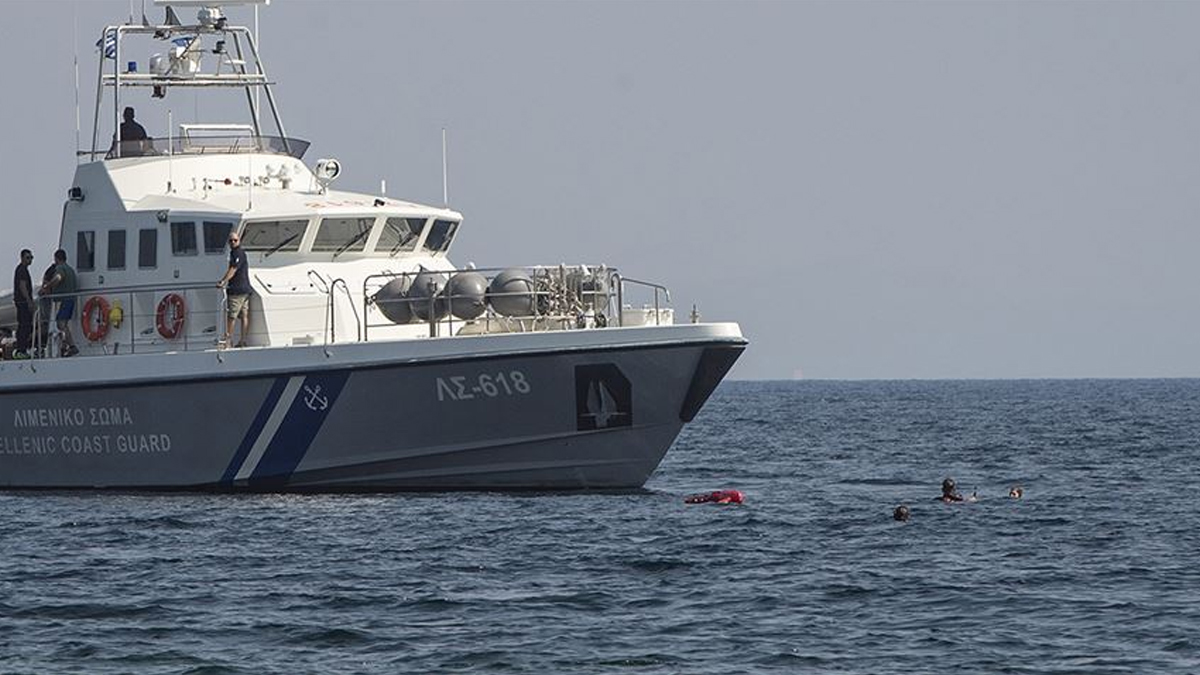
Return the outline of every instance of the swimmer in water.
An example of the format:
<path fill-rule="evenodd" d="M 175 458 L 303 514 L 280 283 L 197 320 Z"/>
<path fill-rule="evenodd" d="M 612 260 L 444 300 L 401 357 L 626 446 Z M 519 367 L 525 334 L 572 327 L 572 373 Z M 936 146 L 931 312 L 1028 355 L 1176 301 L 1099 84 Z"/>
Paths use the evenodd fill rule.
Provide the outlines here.
<path fill-rule="evenodd" d="M 953 478 L 947 477 L 942 484 L 942 495 L 936 499 L 945 503 L 956 503 L 966 501 L 962 495 L 956 489 L 956 484 Z"/>
<path fill-rule="evenodd" d="M 1013 486 L 1009 491 L 1008 496 L 1013 499 L 1018 499 L 1022 498 L 1023 494 L 1023 489 L 1019 486 Z"/>
<path fill-rule="evenodd" d="M 901 522 L 906 522 L 910 519 L 911 512 L 908 506 L 903 504 L 898 506 L 894 509 L 893 516 L 894 520 Z"/>
<path fill-rule="evenodd" d="M 685 503 L 690 504 L 712 503 L 719 504 L 741 504 L 745 501 L 743 493 L 737 490 L 719 490 L 709 493 L 691 495 L 685 498 Z"/>

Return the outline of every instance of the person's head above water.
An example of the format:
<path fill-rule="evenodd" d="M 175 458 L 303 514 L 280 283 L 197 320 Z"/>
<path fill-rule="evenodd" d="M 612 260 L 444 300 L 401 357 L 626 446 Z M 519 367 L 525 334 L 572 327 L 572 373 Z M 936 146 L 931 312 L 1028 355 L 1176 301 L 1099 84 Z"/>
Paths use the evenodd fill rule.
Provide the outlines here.
<path fill-rule="evenodd" d="M 123 117 L 125 121 L 133 121 L 135 117 L 135 112 L 133 107 L 129 106 L 124 108 Z"/>
<path fill-rule="evenodd" d="M 1010 488 L 1009 495 L 1010 498 L 1018 499 L 1023 496 L 1023 489 L 1019 486 L 1014 486 Z"/>
<path fill-rule="evenodd" d="M 969 501 L 974 501 L 974 497 L 966 500 L 956 489 L 957 485 L 953 478 L 947 477 L 942 481 L 942 494 L 934 499 L 947 503 Z"/>
<path fill-rule="evenodd" d="M 903 522 L 909 520 L 911 513 L 908 506 L 903 504 L 898 506 L 894 509 L 893 516 L 894 520 Z"/>

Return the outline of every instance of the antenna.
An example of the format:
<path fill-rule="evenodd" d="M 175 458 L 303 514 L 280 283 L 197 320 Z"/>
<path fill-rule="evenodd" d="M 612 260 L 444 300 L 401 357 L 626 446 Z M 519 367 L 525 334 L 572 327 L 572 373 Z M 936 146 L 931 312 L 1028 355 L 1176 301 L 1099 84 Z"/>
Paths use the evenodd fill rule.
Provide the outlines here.
<path fill-rule="evenodd" d="M 386 179 L 380 179 L 380 196 L 386 196 Z"/>
<path fill-rule="evenodd" d="M 173 165 L 173 125 L 172 110 L 168 107 L 168 122 L 167 126 L 168 140 L 167 150 L 168 160 L 168 174 L 167 193 L 173 192 L 173 175 L 172 171 Z"/>
<path fill-rule="evenodd" d="M 73 20 L 74 68 L 75 120 L 76 124 L 75 135 L 75 143 L 76 157 L 77 165 L 79 162 L 80 138 L 80 130 L 81 126 L 80 117 L 79 88 L 78 30 L 77 28 L 78 20 L 78 7 L 77 3 L 73 3 Z"/>
<path fill-rule="evenodd" d="M 254 87 L 254 120 L 256 133 L 261 133 L 260 123 L 261 111 L 260 97 L 261 91 L 261 87 Z M 260 49 L 259 24 L 259 7 L 257 3 L 254 6 L 254 46 L 255 52 Z"/>
<path fill-rule="evenodd" d="M 442 127 L 442 152 L 443 204 L 448 207 L 448 190 L 447 155 L 446 128 Z"/>

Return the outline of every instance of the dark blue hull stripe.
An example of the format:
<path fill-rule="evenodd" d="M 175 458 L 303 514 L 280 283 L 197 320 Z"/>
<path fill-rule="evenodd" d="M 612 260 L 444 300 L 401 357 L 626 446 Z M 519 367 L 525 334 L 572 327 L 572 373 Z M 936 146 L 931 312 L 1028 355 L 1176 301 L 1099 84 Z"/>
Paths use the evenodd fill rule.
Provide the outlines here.
<path fill-rule="evenodd" d="M 315 373 L 307 376 L 278 429 L 249 479 L 250 486 L 258 488 L 282 486 L 300 464 L 348 380 L 351 371 L 344 370 Z"/>
<path fill-rule="evenodd" d="M 289 378 L 285 376 L 276 379 L 237 450 L 224 473 L 219 484 L 226 486 L 231 486 L 237 473 L 263 429 L 271 413 L 277 404 L 283 392 Z"/>

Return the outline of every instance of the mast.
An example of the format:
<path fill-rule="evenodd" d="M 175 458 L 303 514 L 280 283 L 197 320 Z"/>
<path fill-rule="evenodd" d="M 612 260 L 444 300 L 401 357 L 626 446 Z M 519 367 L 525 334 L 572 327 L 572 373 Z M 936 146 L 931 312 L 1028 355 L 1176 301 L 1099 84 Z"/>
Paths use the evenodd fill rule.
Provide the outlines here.
<path fill-rule="evenodd" d="M 247 33 L 246 36 L 250 50 L 254 57 L 258 74 L 262 77 L 263 81 L 262 89 L 265 93 L 274 119 L 275 124 L 284 145 L 286 151 L 290 151 L 290 146 L 288 138 L 279 115 L 278 109 L 270 86 L 266 81 L 266 76 L 263 64 L 253 37 Z"/>
<path fill-rule="evenodd" d="M 251 30 L 244 26 L 229 25 L 220 5 L 270 4 L 266 0 L 154 0 L 158 6 L 199 7 L 196 23 L 180 25 L 173 12 L 168 12 L 168 21 L 161 25 L 132 24 L 107 26 L 101 36 L 91 154 L 91 162 L 103 154 L 100 149 L 100 121 L 105 89 L 112 88 L 114 144 L 106 157 L 119 158 L 126 155 L 121 132 L 122 112 L 121 87 L 154 87 L 156 97 L 162 97 L 173 88 L 242 88 L 245 92 L 254 137 L 261 148 L 262 128 L 258 91 L 263 90 L 285 152 L 292 153 L 292 144 L 287 137 L 276 102 Z M 166 42 L 166 54 L 155 54 L 144 71 L 123 72 L 124 40 L 131 35 L 143 36 Z M 218 59 L 216 69 L 201 70 L 202 56 L 214 56 Z M 169 46 L 181 37 L 193 37 L 182 50 Z M 222 73 L 220 67 L 226 59 L 233 62 L 233 72 Z M 205 38 L 213 38 L 216 42 L 210 50 L 200 48 Z M 232 38 L 232 55 L 224 47 L 225 41 Z M 105 60 L 113 59 L 112 71 L 107 74 Z M 243 40 L 249 49 L 249 55 L 244 51 Z M 252 67 L 247 57 L 253 57 Z"/>

